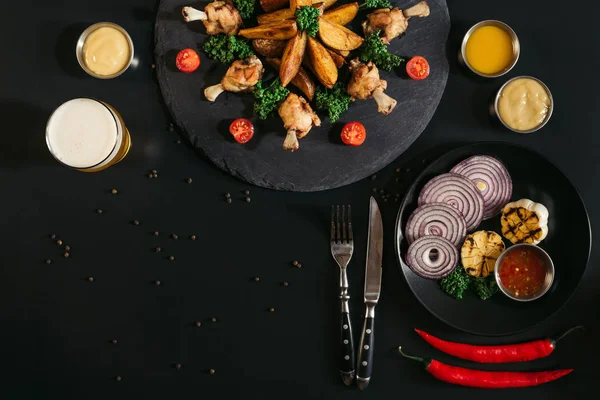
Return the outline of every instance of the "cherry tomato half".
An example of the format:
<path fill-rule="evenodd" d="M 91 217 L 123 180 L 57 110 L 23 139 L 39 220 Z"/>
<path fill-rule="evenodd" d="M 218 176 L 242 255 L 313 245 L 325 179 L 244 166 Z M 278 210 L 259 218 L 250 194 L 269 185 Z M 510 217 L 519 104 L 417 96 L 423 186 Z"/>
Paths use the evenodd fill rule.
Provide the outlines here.
<path fill-rule="evenodd" d="M 341 138 L 344 144 L 352 146 L 359 146 L 365 141 L 366 137 L 366 132 L 365 128 L 361 123 L 357 122 L 351 122 L 346 124 L 343 128 L 341 132 Z"/>
<path fill-rule="evenodd" d="M 426 59 L 420 56 L 415 56 L 409 60 L 406 66 L 406 70 L 410 78 L 417 80 L 423 80 L 429 76 L 430 68 L 428 63 Z"/>
<path fill-rule="evenodd" d="M 254 134 L 254 127 L 252 123 L 248 119 L 240 118 L 233 121 L 229 128 L 230 132 L 233 136 L 236 141 L 243 144 L 248 142 L 252 138 Z"/>
<path fill-rule="evenodd" d="M 182 50 L 177 54 L 176 61 L 176 65 L 179 70 L 186 73 L 190 73 L 195 71 L 199 67 L 200 63 L 200 59 L 198 55 L 192 48 L 187 48 Z"/>

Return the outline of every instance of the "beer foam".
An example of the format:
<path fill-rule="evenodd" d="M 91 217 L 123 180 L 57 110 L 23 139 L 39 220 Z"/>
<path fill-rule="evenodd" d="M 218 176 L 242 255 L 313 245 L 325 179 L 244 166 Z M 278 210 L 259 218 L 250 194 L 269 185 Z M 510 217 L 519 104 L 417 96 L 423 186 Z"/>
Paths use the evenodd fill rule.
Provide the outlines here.
<path fill-rule="evenodd" d="M 61 162 L 75 168 L 86 168 L 95 166 L 105 160 L 110 154 L 116 145 L 118 132 L 117 123 L 113 115 L 106 106 L 99 102 L 91 99 L 81 98 L 68 101 L 56 109 L 47 125 L 46 134 L 47 143 L 53 155 Z"/>

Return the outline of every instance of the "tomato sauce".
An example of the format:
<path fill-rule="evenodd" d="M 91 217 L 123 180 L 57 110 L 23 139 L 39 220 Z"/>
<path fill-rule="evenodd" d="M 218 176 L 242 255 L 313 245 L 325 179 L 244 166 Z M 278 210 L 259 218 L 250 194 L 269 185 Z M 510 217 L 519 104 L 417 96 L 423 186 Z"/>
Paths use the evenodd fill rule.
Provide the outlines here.
<path fill-rule="evenodd" d="M 546 278 L 546 269 L 545 260 L 540 256 L 538 252 L 531 248 L 525 247 L 506 254 L 499 265 L 499 271 L 500 280 L 504 287 L 516 297 L 527 297 L 536 293 L 540 290 Z"/>

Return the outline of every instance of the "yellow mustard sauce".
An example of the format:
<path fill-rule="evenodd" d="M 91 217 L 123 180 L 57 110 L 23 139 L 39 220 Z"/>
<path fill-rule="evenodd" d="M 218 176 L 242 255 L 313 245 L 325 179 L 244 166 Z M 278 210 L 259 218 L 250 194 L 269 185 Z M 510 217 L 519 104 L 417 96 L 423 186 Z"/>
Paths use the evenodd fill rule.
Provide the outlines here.
<path fill-rule="evenodd" d="M 523 131 L 534 129 L 543 123 L 548 114 L 551 103 L 549 95 L 545 88 L 536 80 L 528 78 L 520 78 L 511 82 L 501 91 L 498 103 L 498 108 L 499 118 L 510 127 L 516 130 Z"/>
<path fill-rule="evenodd" d="M 115 74 L 121 71 L 127 66 L 130 56 L 130 50 L 129 43 L 125 35 L 117 29 L 110 27 L 101 27 L 90 34 L 86 39 L 83 46 L 83 54 L 85 63 L 88 68 L 96 74 L 106 76 Z"/>
<path fill-rule="evenodd" d="M 472 68 L 483 74 L 492 75 L 499 73 L 510 65 L 513 59 L 513 44 L 510 34 L 505 30 L 496 26 L 490 25 L 477 28 L 470 36 L 467 42 L 465 56 Z"/>

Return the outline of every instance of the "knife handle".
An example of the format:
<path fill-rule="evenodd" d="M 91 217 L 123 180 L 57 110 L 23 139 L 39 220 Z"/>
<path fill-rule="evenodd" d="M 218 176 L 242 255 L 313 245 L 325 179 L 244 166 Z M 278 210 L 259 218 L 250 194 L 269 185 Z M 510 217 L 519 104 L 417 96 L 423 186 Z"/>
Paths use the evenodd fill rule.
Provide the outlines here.
<path fill-rule="evenodd" d="M 358 352 L 357 381 L 360 390 L 364 390 L 368 386 L 372 373 L 372 369 L 374 349 L 374 305 L 367 305 L 367 310 L 364 322 L 363 330 L 361 335 L 360 344 Z"/>

